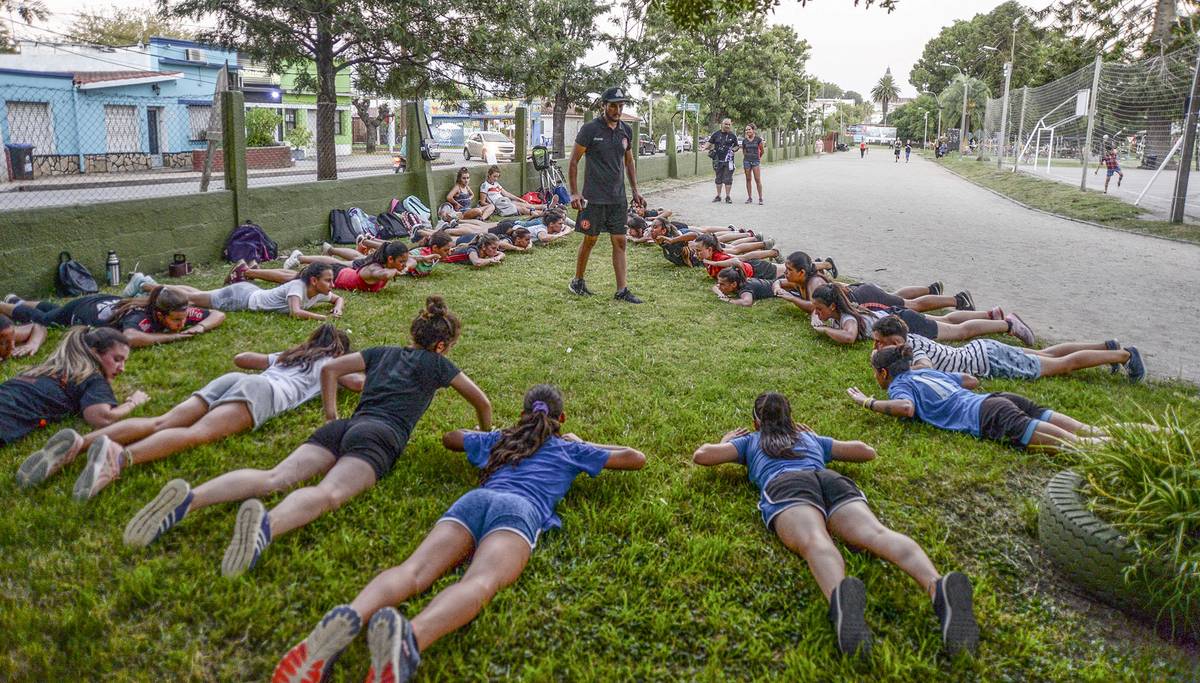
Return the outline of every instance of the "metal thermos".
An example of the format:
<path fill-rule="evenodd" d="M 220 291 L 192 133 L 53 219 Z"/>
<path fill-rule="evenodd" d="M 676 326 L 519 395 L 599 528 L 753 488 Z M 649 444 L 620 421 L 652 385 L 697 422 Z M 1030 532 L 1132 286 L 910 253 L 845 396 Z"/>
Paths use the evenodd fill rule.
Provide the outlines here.
<path fill-rule="evenodd" d="M 121 282 L 121 276 L 120 261 L 115 251 L 111 250 L 108 253 L 106 263 L 106 276 L 108 286 L 118 286 Z"/>

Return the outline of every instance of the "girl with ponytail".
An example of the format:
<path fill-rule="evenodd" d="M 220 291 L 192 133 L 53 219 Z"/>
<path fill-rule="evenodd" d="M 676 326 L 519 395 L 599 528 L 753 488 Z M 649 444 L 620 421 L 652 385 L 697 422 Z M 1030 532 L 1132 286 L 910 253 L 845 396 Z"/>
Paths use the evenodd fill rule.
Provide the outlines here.
<path fill-rule="evenodd" d="M 828 615 L 835 632 L 837 645 L 844 654 L 867 656 L 873 637 L 863 615 L 866 601 L 865 585 L 858 578 L 846 575 L 844 560 L 832 540 L 835 535 L 848 545 L 862 548 L 892 563 L 910 575 L 930 597 L 935 615 L 939 618 L 945 649 L 952 655 L 961 651 L 973 652 L 978 642 L 978 628 L 973 614 L 971 581 L 957 571 L 941 576 L 921 547 L 907 536 L 885 527 L 872 512 L 863 493 L 851 479 L 826 467 L 830 461 L 865 462 L 876 458 L 875 449 L 860 441 L 840 441 L 820 435 L 794 421 L 787 397 L 771 392 L 760 394 L 753 403 L 753 432 L 740 427 L 725 434 L 719 442 L 701 445 L 692 456 L 695 463 L 706 467 L 736 462 L 746 467 L 750 481 L 761 491 L 758 506 L 767 529 L 774 532 L 788 549 L 804 558 L 828 603 Z"/>
<path fill-rule="evenodd" d="M 152 542 L 192 511 L 219 503 L 245 501 L 238 510 L 233 536 L 222 561 L 222 573 L 232 578 L 255 566 L 264 550 L 271 541 L 337 508 L 383 479 L 401 456 L 414 429 L 440 388 L 451 387 L 474 407 L 480 426 L 491 428 L 491 405 L 483 391 L 445 356 L 460 336 L 461 324 L 440 296 L 430 296 L 411 325 L 412 345 L 405 347 L 375 347 L 329 359 L 317 372 L 326 422 L 272 470 L 244 469 L 226 473 L 193 489 L 180 479 L 170 484 L 128 524 L 125 536 L 126 544 L 143 546 Z M 338 386 L 363 374 L 361 396 L 352 417 L 338 418 Z M 258 498 L 289 489 L 320 475 L 320 483 L 294 490 L 269 512 Z M 288 357 L 310 368 L 316 363 L 306 353 Z"/>
<path fill-rule="evenodd" d="M 478 268 L 500 263 L 505 258 L 500 248 L 500 238 L 495 234 L 485 233 L 476 236 L 467 243 L 453 249 L 448 257 L 442 260 L 446 263 L 469 263 Z"/>
<path fill-rule="evenodd" d="M 327 362 L 351 351 L 348 335 L 329 324 L 318 326 L 304 343 L 282 352 L 270 354 L 247 352 L 237 354 L 232 361 L 237 367 L 262 373 L 232 372 L 218 377 L 163 415 L 124 419 L 82 436 L 72 428 L 57 431 L 42 448 L 29 456 L 18 469 L 17 482 L 23 488 L 42 483 L 86 450 L 87 463 L 75 484 L 74 493 L 77 500 L 87 500 L 98 494 L 130 465 L 160 460 L 175 453 L 256 428 L 275 416 L 298 407 L 319 393 L 320 370 Z M 178 480 L 167 485 L 156 499 L 157 509 L 162 510 L 166 500 L 173 500 L 172 510 L 181 500 Z M 361 389 L 362 375 L 344 376 L 342 385 L 356 391 Z"/>
<path fill-rule="evenodd" d="M 422 652 L 439 639 L 473 620 L 499 590 L 518 580 L 542 531 L 562 526 L 554 510 L 580 472 L 596 477 L 602 469 L 625 470 L 641 469 L 646 456 L 631 447 L 587 443 L 573 434 L 560 433 L 565 419 L 562 394 L 552 385 L 536 385 L 525 394 L 521 415 L 514 427 L 493 431 L 458 430 L 444 434 L 443 445 L 452 450 L 465 452 L 469 462 L 481 470 L 480 485 L 459 498 L 440 519 L 414 553 L 401 564 L 379 573 L 351 603 L 331 608 L 307 638 L 282 657 L 273 681 L 323 680 L 337 656 L 368 623 L 371 668 L 366 680 L 409 680 L 420 661 Z M 419 595 L 471 554 L 476 558 L 461 580 L 445 588 L 411 622 L 392 606 Z"/>
<path fill-rule="evenodd" d="M 400 240 L 394 240 L 383 244 L 368 255 L 349 261 L 332 256 L 308 256 L 295 249 L 286 261 L 283 269 L 248 268 L 231 274 L 232 278 L 256 279 L 280 283 L 287 283 L 301 276 L 301 272 L 294 269 L 306 264 L 327 264 L 333 268 L 333 288 L 350 291 L 377 292 L 383 289 L 392 279 L 406 271 L 413 263 L 408 246 Z"/>
<path fill-rule="evenodd" d="M 172 285 L 173 289 L 183 292 L 191 305 L 228 312 L 235 311 L 259 311 L 285 313 L 299 319 L 325 320 L 328 316 L 308 311 L 314 306 L 323 302 L 330 302 L 333 308 L 328 317 L 340 317 L 344 308 L 345 300 L 332 292 L 335 282 L 333 265 L 321 262 L 314 262 L 309 264 L 285 284 L 269 289 L 262 289 L 243 279 L 232 278 L 233 282 L 219 289 L 207 291 L 185 285 Z M 134 273 L 126 292 L 142 290 L 148 291 L 157 284 L 152 278 L 141 273 Z M 235 266 L 234 272 L 244 275 L 250 268 Z"/>

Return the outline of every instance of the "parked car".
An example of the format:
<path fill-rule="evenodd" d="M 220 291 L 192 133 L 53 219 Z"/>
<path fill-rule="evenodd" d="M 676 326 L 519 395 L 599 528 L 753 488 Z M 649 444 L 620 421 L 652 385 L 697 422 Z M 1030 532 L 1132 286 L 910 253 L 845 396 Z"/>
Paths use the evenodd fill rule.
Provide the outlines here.
<path fill-rule="evenodd" d="M 638 151 L 639 155 L 652 155 L 657 154 L 659 149 L 647 134 L 640 134 L 639 137 Z"/>
<path fill-rule="evenodd" d="M 677 134 L 676 139 L 676 147 L 677 151 L 688 152 L 692 152 L 693 142 L 692 137 L 685 137 Z M 665 135 L 659 137 L 658 145 L 658 149 L 665 150 L 667 140 Z"/>
<path fill-rule="evenodd" d="M 495 154 L 497 161 L 513 161 L 515 154 L 515 144 L 504 135 L 493 131 L 481 131 L 469 134 L 464 142 L 463 155 L 465 160 L 476 158 L 486 159 L 485 150 L 492 150 Z"/>

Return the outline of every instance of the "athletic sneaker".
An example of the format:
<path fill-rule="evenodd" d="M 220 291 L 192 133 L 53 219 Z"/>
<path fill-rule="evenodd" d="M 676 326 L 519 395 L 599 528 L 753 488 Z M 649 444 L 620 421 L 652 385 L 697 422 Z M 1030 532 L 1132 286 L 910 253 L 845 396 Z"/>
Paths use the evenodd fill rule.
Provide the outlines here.
<path fill-rule="evenodd" d="M 240 259 L 234 263 L 234 264 L 230 271 L 227 275 L 224 282 L 225 285 L 229 285 L 235 283 L 244 281 L 244 274 L 248 267 L 245 261 Z"/>
<path fill-rule="evenodd" d="M 368 644 L 371 655 L 371 666 L 364 683 L 405 683 L 412 678 L 420 662 L 420 655 L 411 624 L 408 620 L 392 607 L 385 607 L 377 612 L 370 620 L 368 628 Z"/>
<path fill-rule="evenodd" d="M 941 295 L 944 290 L 944 285 L 942 281 L 935 281 L 928 286 L 930 294 L 937 295 Z"/>
<path fill-rule="evenodd" d="M 19 467 L 16 477 L 19 488 L 25 488 L 39 484 L 55 474 L 66 464 L 72 461 L 82 449 L 84 440 L 75 430 L 68 428 L 60 430 L 50 437 L 42 448 L 28 456 Z"/>
<path fill-rule="evenodd" d="M 1026 324 L 1014 312 L 1005 317 L 1005 321 L 1009 323 L 1009 329 L 1008 333 L 1022 341 L 1027 346 L 1034 346 L 1035 342 L 1034 334 L 1030 327 Z"/>
<path fill-rule="evenodd" d="M 349 605 L 340 605 L 328 611 L 305 639 L 291 649 L 279 662 L 271 679 L 272 683 L 315 683 L 327 681 L 333 665 L 344 649 L 351 644 L 361 629 L 361 619 Z"/>
<path fill-rule="evenodd" d="M 236 519 L 234 533 L 230 543 L 225 552 L 222 563 L 222 574 L 229 579 L 238 576 L 256 565 L 263 551 L 271 541 L 269 517 L 263 503 L 255 498 L 244 502 L 239 509 Z"/>
<path fill-rule="evenodd" d="M 1139 382 L 1145 377 L 1145 367 L 1139 351 L 1135 346 L 1125 347 L 1125 350 L 1131 355 L 1125 366 L 1130 381 L 1135 382 Z"/>
<path fill-rule="evenodd" d="M 300 257 L 304 255 L 299 249 L 293 250 L 284 263 L 284 269 L 295 270 L 301 265 Z"/>
<path fill-rule="evenodd" d="M 825 257 L 824 262 L 828 264 L 830 269 L 829 272 L 833 279 L 838 279 L 838 270 L 834 261 L 831 257 Z"/>
<path fill-rule="evenodd" d="M 113 481 L 119 477 L 122 470 L 130 461 L 130 457 L 126 449 L 106 436 L 101 436 L 88 448 L 87 463 L 74 484 L 73 495 L 74 499 L 81 502 L 91 499 Z"/>
<path fill-rule="evenodd" d="M 759 198 L 758 203 L 759 205 L 763 205 L 764 202 L 762 198 Z"/>
<path fill-rule="evenodd" d="M 720 195 L 717 195 L 712 201 L 712 203 L 718 203 L 722 200 L 721 199 Z"/>
<path fill-rule="evenodd" d="M 969 578 L 960 572 L 951 572 L 937 580 L 934 601 L 934 610 L 940 621 L 944 646 L 948 654 L 953 655 L 966 651 L 973 654 L 978 646 L 979 630 L 973 611 L 972 600 L 973 591 Z"/>
<path fill-rule="evenodd" d="M 7 304 L 14 305 L 18 305 L 23 303 L 23 301 L 17 294 L 13 293 L 9 293 L 4 297 L 3 302 Z"/>
<path fill-rule="evenodd" d="M 632 293 L 631 293 L 627 287 L 619 290 L 614 294 L 614 299 L 633 304 L 640 304 L 644 302 Z"/>
<path fill-rule="evenodd" d="M 181 479 L 175 479 L 168 482 L 159 492 L 156 497 L 135 514 L 125 527 L 123 540 L 126 545 L 137 547 L 146 547 L 182 520 L 189 510 L 193 499 L 193 494 L 188 483 Z"/>
<path fill-rule="evenodd" d="M 587 295 L 592 295 L 595 293 L 587 288 L 585 281 L 581 278 L 573 278 L 569 284 L 568 289 L 571 293 L 582 296 Z"/>
<path fill-rule="evenodd" d="M 750 204 L 753 203 L 753 199 L 752 197 L 748 197 L 745 201 L 744 203 L 746 204 Z"/>
<path fill-rule="evenodd" d="M 322 244 L 321 253 L 324 255 L 329 255 L 334 247 L 328 242 L 323 242 Z"/>
<path fill-rule="evenodd" d="M 954 295 L 956 310 L 966 310 L 971 311 L 975 310 L 975 304 L 969 290 L 962 290 Z"/>
<path fill-rule="evenodd" d="M 862 581 L 855 577 L 845 577 L 830 595 L 829 618 L 834 629 L 840 651 L 844 654 L 865 656 L 869 655 L 873 636 L 865 621 L 865 586 Z"/>
<path fill-rule="evenodd" d="M 1105 348 L 1108 350 L 1117 350 L 1121 348 L 1119 341 L 1116 339 L 1111 339 L 1104 342 Z M 1115 374 L 1121 369 L 1121 365 L 1113 362 L 1110 366 L 1110 374 Z"/>
<path fill-rule="evenodd" d="M 1005 314 L 1001 306 L 995 306 L 988 310 L 989 319 L 994 320 L 1005 320 Z"/>
<path fill-rule="evenodd" d="M 122 295 L 127 298 L 142 296 L 144 294 L 143 289 L 143 284 L 156 284 L 153 279 L 140 272 L 135 272 L 131 274 L 129 282 L 122 292 Z"/>
<path fill-rule="evenodd" d="M 761 240 L 763 244 L 763 248 L 768 250 L 773 248 L 776 244 L 776 240 L 772 237 L 762 236 Z"/>
<path fill-rule="evenodd" d="M 726 195 L 725 199 L 725 203 L 730 204 L 732 204 L 732 201 L 730 197 Z"/>

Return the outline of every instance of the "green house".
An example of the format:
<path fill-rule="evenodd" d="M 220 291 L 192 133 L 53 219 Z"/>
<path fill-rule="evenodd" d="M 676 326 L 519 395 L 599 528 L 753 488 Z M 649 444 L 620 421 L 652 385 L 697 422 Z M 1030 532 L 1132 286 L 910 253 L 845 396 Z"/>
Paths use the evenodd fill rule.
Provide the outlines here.
<path fill-rule="evenodd" d="M 308 62 L 297 71 L 274 74 L 249 60 L 240 62 L 243 91 L 247 108 L 258 107 L 270 108 L 283 117 L 283 123 L 277 128 L 276 137 L 280 142 L 293 127 L 304 126 L 313 132 L 313 144 L 306 152 L 315 154 L 317 119 L 317 93 L 297 87 L 298 74 L 306 71 L 315 78 L 315 62 Z M 351 154 L 351 79 L 349 71 L 343 70 L 337 74 L 335 80 L 337 95 L 337 117 L 335 125 L 335 136 L 336 152 L 339 156 Z"/>

